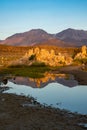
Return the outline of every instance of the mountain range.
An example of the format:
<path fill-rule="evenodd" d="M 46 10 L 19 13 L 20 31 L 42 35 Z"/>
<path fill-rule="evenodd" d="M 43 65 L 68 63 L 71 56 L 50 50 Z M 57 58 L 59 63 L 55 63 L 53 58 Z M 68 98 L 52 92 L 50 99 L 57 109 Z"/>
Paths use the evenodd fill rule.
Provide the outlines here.
<path fill-rule="evenodd" d="M 2 41 L 0 39 L 0 44 L 10 45 L 15 46 L 25 46 L 40 45 L 54 45 L 64 47 L 76 46 L 78 47 L 83 45 L 87 45 L 87 31 L 81 30 L 77 30 L 69 28 L 70 29 L 67 29 L 61 32 L 54 34 L 50 34 L 45 31 L 41 29 L 33 29 L 27 32 L 22 33 L 18 33 L 11 36 Z"/>
<path fill-rule="evenodd" d="M 1 40 L 0 40 L 1 43 L 3 41 Z"/>

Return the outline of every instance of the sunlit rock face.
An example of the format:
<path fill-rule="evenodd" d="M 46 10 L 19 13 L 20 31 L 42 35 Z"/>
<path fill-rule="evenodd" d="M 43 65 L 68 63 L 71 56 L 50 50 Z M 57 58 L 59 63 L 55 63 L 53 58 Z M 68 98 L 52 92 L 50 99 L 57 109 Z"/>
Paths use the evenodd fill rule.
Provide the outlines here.
<path fill-rule="evenodd" d="M 82 59 L 87 58 L 87 47 L 86 46 L 82 46 L 81 51 L 79 54 L 78 52 L 74 59 Z"/>
<path fill-rule="evenodd" d="M 82 46 L 82 54 L 85 55 L 87 54 L 87 50 L 86 46 Z"/>
<path fill-rule="evenodd" d="M 36 61 L 43 62 L 47 65 L 53 66 L 64 65 L 64 64 L 67 65 L 72 64 L 73 59 L 67 54 L 68 55 L 65 55 L 59 52 L 57 53 L 56 54 L 55 50 L 51 49 L 52 50 L 42 49 L 38 47 L 35 48 L 31 49 L 29 49 L 29 51 L 25 54 L 24 58 L 29 59 L 29 57 L 32 57 L 30 56 L 35 55 L 35 57 Z"/>

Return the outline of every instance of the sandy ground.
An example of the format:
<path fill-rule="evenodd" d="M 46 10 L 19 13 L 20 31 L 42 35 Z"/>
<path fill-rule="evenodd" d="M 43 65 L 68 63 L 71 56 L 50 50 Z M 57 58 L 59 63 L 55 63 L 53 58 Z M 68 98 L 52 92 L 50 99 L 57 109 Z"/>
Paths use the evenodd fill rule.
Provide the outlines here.
<path fill-rule="evenodd" d="M 1 93 L 0 96 L 0 130 L 49 130 L 82 130 L 87 129 L 87 127 L 85 127 L 82 125 L 80 124 L 85 123 L 87 123 L 87 115 L 81 115 L 74 113 L 73 113 L 63 110 L 58 109 L 54 109 L 50 107 L 48 107 L 41 105 L 36 101 L 32 98 L 21 96 L 19 96 L 11 94 L 7 94 Z"/>

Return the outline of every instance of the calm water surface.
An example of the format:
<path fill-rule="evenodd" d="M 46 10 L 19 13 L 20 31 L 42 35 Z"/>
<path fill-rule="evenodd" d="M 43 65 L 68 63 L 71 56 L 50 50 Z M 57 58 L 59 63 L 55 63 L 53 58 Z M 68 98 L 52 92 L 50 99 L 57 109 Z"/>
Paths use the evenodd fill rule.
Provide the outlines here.
<path fill-rule="evenodd" d="M 26 79 L 25 77 L 24 81 L 22 77 L 18 79 L 20 79 L 21 80 L 16 79 L 15 82 L 13 79 L 8 81 L 7 86 L 12 87 L 8 90 L 4 92 L 7 93 L 15 93 L 19 95 L 23 94 L 24 95 L 28 96 L 29 95 L 35 97 L 33 98 L 37 98 L 37 102 L 38 101 L 43 104 L 46 103 L 44 104 L 51 105 L 51 103 L 53 107 L 58 107 L 62 109 L 66 109 L 72 111 L 72 112 L 76 112 L 84 114 L 87 114 L 87 85 L 85 86 L 81 85 L 77 85 L 77 83 L 75 80 L 76 86 L 74 87 L 68 87 L 67 85 L 61 84 L 57 82 L 59 80 L 52 80 L 51 78 L 45 82 L 41 81 L 43 80 L 36 82 L 36 80 L 33 81 L 33 80 Z M 25 83 L 23 82 L 26 81 L 25 84 L 27 85 L 21 85 Z M 54 82 L 49 82 L 49 81 L 53 81 Z M 65 82 L 64 79 L 63 81 Z M 70 86 L 70 81 L 69 84 Z M 38 87 L 37 85 L 38 82 Z M 42 87 L 41 85 L 42 83 Z"/>

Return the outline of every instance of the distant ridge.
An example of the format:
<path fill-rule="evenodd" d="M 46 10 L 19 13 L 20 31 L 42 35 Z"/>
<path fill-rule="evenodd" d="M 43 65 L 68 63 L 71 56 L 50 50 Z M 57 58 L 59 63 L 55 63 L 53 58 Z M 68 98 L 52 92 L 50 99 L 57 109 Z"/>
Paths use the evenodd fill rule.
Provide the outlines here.
<path fill-rule="evenodd" d="M 15 46 L 31 46 L 40 44 L 42 45 L 46 44 L 44 45 L 52 45 L 64 47 L 73 46 L 78 46 L 78 47 L 83 45 L 87 45 L 87 31 L 82 30 L 78 30 L 69 28 L 70 29 L 67 29 L 58 33 L 54 34 L 50 34 L 45 31 L 41 29 L 33 29 L 29 31 L 22 33 L 18 33 L 13 35 L 2 41 L 0 39 L 0 44 L 10 45 Z"/>
<path fill-rule="evenodd" d="M 53 35 L 49 34 L 43 30 L 41 29 L 35 29 L 28 31 L 29 32 L 19 33 L 15 34 L 9 37 L 0 44 L 4 44 L 16 46 L 25 46 L 34 45 L 38 43 L 47 41 L 47 40 L 52 38 L 52 36 Z"/>
<path fill-rule="evenodd" d="M 78 30 L 69 28 L 70 29 L 67 29 L 59 33 L 57 33 L 55 37 L 66 42 L 75 43 L 76 47 L 77 46 L 87 45 L 87 31 L 82 30 Z"/>

